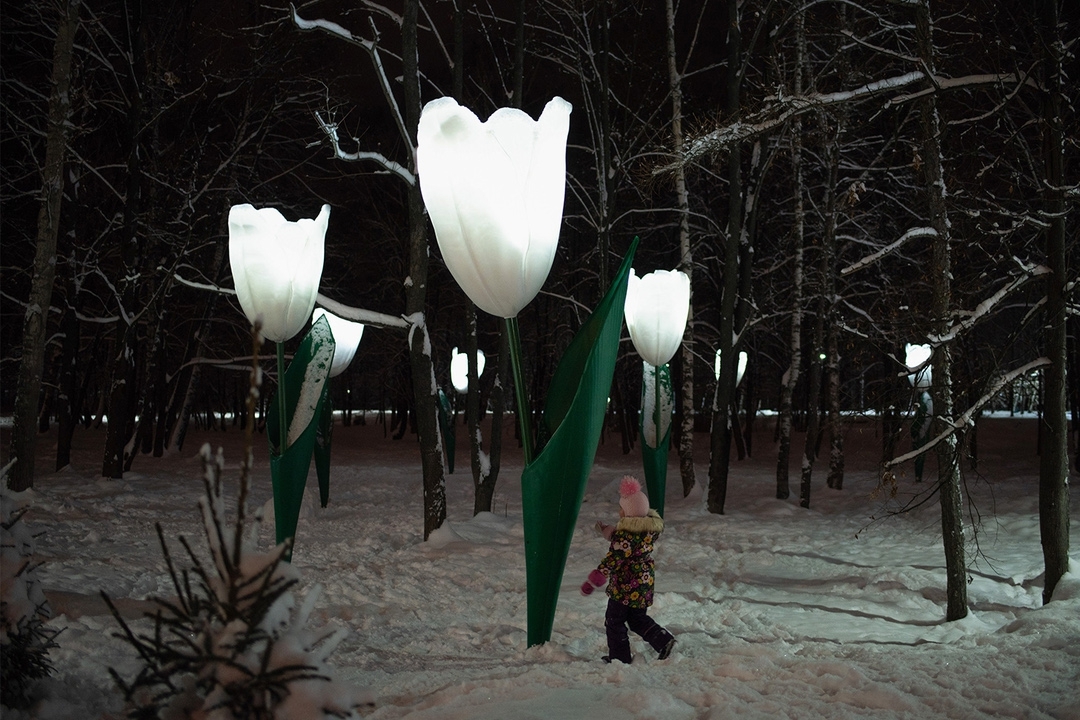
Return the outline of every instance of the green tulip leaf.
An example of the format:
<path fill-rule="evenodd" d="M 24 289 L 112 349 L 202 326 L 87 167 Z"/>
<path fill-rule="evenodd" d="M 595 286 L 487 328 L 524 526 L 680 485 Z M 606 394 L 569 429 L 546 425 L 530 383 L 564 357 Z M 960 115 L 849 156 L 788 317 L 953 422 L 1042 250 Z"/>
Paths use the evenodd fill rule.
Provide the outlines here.
<path fill-rule="evenodd" d="M 546 400 L 542 430 L 548 439 L 536 458 L 523 471 L 522 484 L 527 586 L 528 646 L 550 641 L 559 591 L 571 541 L 601 432 L 619 348 L 627 280 L 638 242 L 635 238 L 608 292 L 575 336 L 556 369 Z"/>
<path fill-rule="evenodd" d="M 326 382 L 323 388 L 323 397 L 313 451 L 316 468 L 320 494 L 320 503 L 323 508 L 327 507 L 329 498 L 329 490 L 331 447 L 332 434 L 334 425 L 332 400 L 330 396 L 330 383 Z"/>
<path fill-rule="evenodd" d="M 335 346 L 333 336 L 324 317 L 314 323 L 302 342 L 285 373 L 283 388 L 285 393 L 289 441 L 284 452 L 280 452 L 281 443 L 278 418 L 278 402 L 270 402 L 266 428 L 271 452 L 270 462 L 274 499 L 276 538 L 279 544 L 295 535 L 306 482 L 328 395 L 328 382 Z M 329 445 L 327 441 L 326 449 L 328 462 Z"/>

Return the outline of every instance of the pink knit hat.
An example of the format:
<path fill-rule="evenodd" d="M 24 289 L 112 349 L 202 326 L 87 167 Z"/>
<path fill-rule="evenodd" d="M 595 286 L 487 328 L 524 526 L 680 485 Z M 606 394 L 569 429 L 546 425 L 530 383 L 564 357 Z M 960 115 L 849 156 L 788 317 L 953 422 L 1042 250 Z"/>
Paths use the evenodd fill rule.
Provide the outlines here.
<path fill-rule="evenodd" d="M 628 475 L 623 477 L 620 483 L 620 505 L 626 517 L 643 517 L 647 516 L 650 508 L 648 499 L 641 489 L 640 481 L 633 477 Z"/>

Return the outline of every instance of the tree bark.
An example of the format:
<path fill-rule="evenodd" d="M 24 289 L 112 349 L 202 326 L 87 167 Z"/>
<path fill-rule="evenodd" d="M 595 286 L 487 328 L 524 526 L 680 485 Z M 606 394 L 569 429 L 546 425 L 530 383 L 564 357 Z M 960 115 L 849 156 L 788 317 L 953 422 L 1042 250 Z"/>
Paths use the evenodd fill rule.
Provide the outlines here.
<path fill-rule="evenodd" d="M 406 290 L 406 315 L 415 321 L 409 333 L 410 362 L 423 474 L 424 539 L 440 527 L 446 519 L 446 499 L 441 436 L 437 416 L 438 403 L 433 365 L 429 349 L 431 345 L 426 319 L 426 298 L 429 256 L 426 214 L 418 185 L 414 183 L 408 189 L 409 226 L 409 277 L 411 281 Z M 416 143 L 415 133 L 421 111 L 418 62 L 417 27 L 418 0 L 406 0 L 403 15 L 403 69 L 405 104 L 405 121 L 414 148 Z"/>
<path fill-rule="evenodd" d="M 802 306 L 804 241 L 805 227 L 804 182 L 802 163 L 802 145 L 803 123 L 801 115 L 793 120 L 791 158 L 795 199 L 792 249 L 791 322 L 789 336 L 789 366 L 782 380 L 779 408 L 779 439 L 776 478 L 776 499 L 787 499 L 790 494 L 789 470 L 791 439 L 793 420 L 793 397 L 795 388 L 800 376 L 802 353 L 802 327 L 803 313 Z M 800 96 L 803 91 L 803 77 L 806 51 L 805 42 L 805 13 L 799 10 L 796 20 L 796 68 L 794 76 L 794 92 Z"/>
<path fill-rule="evenodd" d="M 9 456 L 14 462 L 9 471 L 8 486 L 16 492 L 33 487 L 37 426 L 37 417 L 43 373 L 46 334 L 55 276 L 57 239 L 64 183 L 64 165 L 70 128 L 72 59 L 75 36 L 78 28 L 80 0 L 67 0 L 63 4 L 54 45 L 45 160 L 42 176 L 42 200 L 39 212 L 32 283 L 23 322 L 22 347 Z"/>
<path fill-rule="evenodd" d="M 843 434 L 843 421 L 840 405 L 840 358 L 838 329 L 835 321 L 836 311 L 836 283 L 837 271 L 835 258 L 837 254 L 838 197 L 837 188 L 840 158 L 840 145 L 843 126 L 841 119 L 836 128 L 836 133 L 830 144 L 828 181 L 826 205 L 826 225 L 824 239 L 823 275 L 822 279 L 824 290 L 823 305 L 827 310 L 825 321 L 825 371 L 827 411 L 827 423 L 830 441 L 829 469 L 826 480 L 827 488 L 842 489 L 844 469 Z"/>
<path fill-rule="evenodd" d="M 682 365 L 681 404 L 681 427 L 678 444 L 684 498 L 688 495 L 696 484 L 693 456 L 694 448 L 694 415 L 693 303 L 692 296 L 688 311 L 687 320 L 680 352 L 680 361 Z M 674 157 L 681 157 L 683 152 L 682 103 L 682 80 L 676 57 L 674 0 L 666 0 L 666 31 L 669 87 L 672 99 L 672 140 Z M 679 164 L 675 170 L 676 205 L 679 218 L 679 239 L 680 257 L 679 268 L 691 280 L 691 294 L 693 285 L 693 256 L 690 238 L 689 215 L 689 196 L 686 181 L 685 165 Z"/>
<path fill-rule="evenodd" d="M 735 385 L 737 358 L 734 354 L 736 297 L 739 285 L 738 261 L 740 237 L 742 233 L 742 214 L 741 153 L 739 144 L 735 144 L 730 149 L 728 159 L 728 178 L 729 184 L 727 236 L 725 240 L 719 346 L 721 357 L 721 369 L 718 381 L 711 433 L 708 508 L 711 513 L 724 514 L 731 447 L 730 411 Z M 729 119 L 737 115 L 740 105 L 741 36 L 739 26 L 739 2 L 730 0 L 728 4 L 728 54 L 726 111 Z"/>
<path fill-rule="evenodd" d="M 142 22 L 143 0 L 131 0 L 124 5 L 127 13 L 129 74 L 126 94 L 128 98 L 127 134 L 129 142 L 127 165 L 127 185 L 120 241 L 124 275 L 121 285 L 118 312 L 116 353 L 108 396 L 108 421 L 102 471 L 102 477 L 119 479 L 123 476 L 126 449 L 132 436 L 136 385 L 136 359 L 138 351 L 138 305 L 141 280 L 142 244 L 139 234 L 139 214 L 141 210 L 142 172 L 141 142 L 146 64 Z"/>
<path fill-rule="evenodd" d="M 932 332 L 938 336 L 944 336 L 950 324 L 951 288 L 951 246 L 950 225 L 947 215 L 946 194 L 941 145 L 941 126 L 935 95 L 930 94 L 920 101 L 921 133 L 921 155 L 931 223 L 936 232 L 932 242 L 931 280 L 932 284 L 931 312 Z M 947 598 L 946 621 L 953 621 L 967 617 L 967 582 L 962 511 L 963 500 L 961 490 L 956 435 L 951 433 L 937 447 L 941 517 L 947 576 Z M 931 390 L 934 406 L 930 436 L 937 435 L 953 424 L 952 347 L 948 342 L 936 344 L 932 362 L 933 380 Z M 920 60 L 930 73 L 935 73 L 933 30 L 928 0 L 919 0 L 916 6 L 916 37 Z"/>
<path fill-rule="evenodd" d="M 1045 216 L 1048 223 L 1045 240 L 1048 268 L 1045 332 L 1046 354 L 1052 364 L 1043 369 L 1044 384 L 1043 441 L 1041 456 L 1039 504 L 1040 530 L 1045 569 L 1043 602 L 1049 602 L 1061 577 L 1069 571 L 1069 544 L 1068 428 L 1066 416 L 1067 308 L 1065 286 L 1068 276 L 1065 248 L 1065 211 L 1063 159 L 1064 135 L 1062 117 L 1062 66 L 1063 46 L 1058 33 L 1058 8 L 1056 0 L 1041 0 L 1038 9 L 1044 58 L 1043 104 L 1046 209 Z"/>

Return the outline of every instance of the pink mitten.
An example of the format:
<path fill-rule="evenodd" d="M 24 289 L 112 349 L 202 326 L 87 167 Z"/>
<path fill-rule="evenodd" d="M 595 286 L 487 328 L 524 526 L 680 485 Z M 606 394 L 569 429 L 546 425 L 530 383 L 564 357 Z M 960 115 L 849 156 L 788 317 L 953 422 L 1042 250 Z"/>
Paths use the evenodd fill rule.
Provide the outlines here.
<path fill-rule="evenodd" d="M 587 596 L 591 594 L 595 588 L 602 587 L 607 581 L 607 577 L 598 569 L 594 569 L 590 573 L 587 579 L 582 585 L 580 589 L 582 595 Z"/>

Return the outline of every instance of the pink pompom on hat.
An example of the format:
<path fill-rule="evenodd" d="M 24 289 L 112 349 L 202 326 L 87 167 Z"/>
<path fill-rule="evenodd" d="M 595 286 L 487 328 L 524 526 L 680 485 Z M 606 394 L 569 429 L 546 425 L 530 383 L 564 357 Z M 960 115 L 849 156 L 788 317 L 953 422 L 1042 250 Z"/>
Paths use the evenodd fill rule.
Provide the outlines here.
<path fill-rule="evenodd" d="M 620 483 L 620 505 L 626 517 L 646 517 L 650 508 L 648 497 L 642 492 L 640 482 L 634 477 L 628 475 L 623 477 Z"/>

